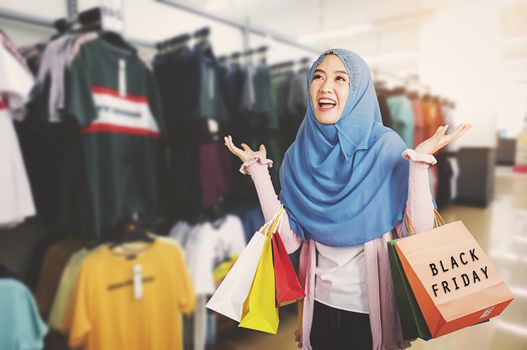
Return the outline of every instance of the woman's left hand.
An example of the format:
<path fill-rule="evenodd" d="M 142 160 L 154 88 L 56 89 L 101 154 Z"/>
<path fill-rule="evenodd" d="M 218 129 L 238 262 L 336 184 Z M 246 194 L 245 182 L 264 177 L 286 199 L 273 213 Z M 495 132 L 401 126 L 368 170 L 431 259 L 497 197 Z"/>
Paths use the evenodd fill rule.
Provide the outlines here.
<path fill-rule="evenodd" d="M 415 149 L 416 152 L 427 154 L 433 154 L 442 148 L 456 140 L 462 136 L 467 131 L 471 128 L 472 124 L 462 124 L 451 134 L 446 136 L 446 132 L 449 126 L 440 126 L 432 137 L 424 141 L 418 145 Z"/>

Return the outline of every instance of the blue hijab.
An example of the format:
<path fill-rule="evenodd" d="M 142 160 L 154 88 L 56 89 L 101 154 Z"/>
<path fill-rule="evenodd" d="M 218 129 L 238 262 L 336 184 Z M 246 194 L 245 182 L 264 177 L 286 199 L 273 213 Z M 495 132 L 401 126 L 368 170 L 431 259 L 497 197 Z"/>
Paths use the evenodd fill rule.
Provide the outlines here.
<path fill-rule="evenodd" d="M 350 91 L 341 116 L 336 124 L 321 124 L 316 119 L 311 98 L 308 92 L 307 111 L 294 142 L 287 151 L 280 170 L 281 193 L 280 198 L 286 209 L 292 230 L 303 240 L 314 240 L 327 246 L 346 247 L 361 244 L 376 238 L 393 229 L 402 218 L 407 196 L 409 168 L 408 162 L 400 156 L 406 148 L 404 141 L 392 130 L 383 126 L 380 111 L 369 68 L 363 59 L 351 51 L 340 49 L 331 49 L 321 54 L 310 70 L 307 82 L 308 91 L 314 72 L 326 54 L 332 53 L 339 57 L 346 68 L 350 82 Z"/>

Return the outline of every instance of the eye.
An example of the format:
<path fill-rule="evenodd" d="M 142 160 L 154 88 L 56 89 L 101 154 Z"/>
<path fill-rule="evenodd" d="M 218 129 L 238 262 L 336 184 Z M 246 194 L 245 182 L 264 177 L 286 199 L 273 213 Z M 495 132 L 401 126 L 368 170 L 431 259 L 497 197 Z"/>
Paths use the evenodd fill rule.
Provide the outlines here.
<path fill-rule="evenodd" d="M 336 80 L 339 80 L 345 82 L 348 80 L 343 76 L 337 76 Z"/>
<path fill-rule="evenodd" d="M 319 80 L 323 78 L 321 74 L 316 74 L 313 76 L 313 80 Z"/>

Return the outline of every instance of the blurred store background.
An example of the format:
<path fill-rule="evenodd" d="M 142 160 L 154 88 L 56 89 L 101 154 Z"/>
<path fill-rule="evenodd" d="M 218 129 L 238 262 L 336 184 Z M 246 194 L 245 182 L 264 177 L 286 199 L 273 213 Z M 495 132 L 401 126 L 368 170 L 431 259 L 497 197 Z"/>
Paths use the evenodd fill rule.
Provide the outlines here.
<path fill-rule="evenodd" d="M 82 261 L 104 244 L 120 245 L 132 240 L 152 241 L 149 231 L 179 243 L 186 258 L 182 268 L 188 271 L 197 299 L 196 313 L 184 317 L 184 349 L 295 349 L 296 307 L 282 308 L 279 335 L 269 335 L 237 328 L 236 324 L 203 308 L 208 297 L 263 220 L 251 180 L 237 173 L 239 162 L 223 148 L 223 135 L 234 134 L 236 143 L 265 144 L 275 164 L 270 174 L 278 192 L 278 170 L 283 156 L 305 114 L 305 72 L 321 51 L 335 47 L 350 49 L 364 58 L 371 69 L 385 124 L 395 129 L 411 148 L 431 135 L 439 125 L 450 124 L 451 131 L 462 122 L 474 125 L 464 137 L 437 155 L 438 164 L 430 170 L 430 188 L 446 221 L 462 220 L 486 251 L 516 297 L 510 307 L 496 319 L 428 342 L 417 340 L 414 349 L 527 350 L 527 0 L 372 0 L 368 1 L 306 0 L 45 0 L 0 0 L 1 53 L 0 58 L 0 157 L 3 162 L 0 179 L 0 280 L 17 277 L 43 324 L 30 319 L 13 322 L 0 312 L 0 324 L 13 323 L 13 329 L 5 334 L 0 330 L 0 349 L 12 349 L 2 339 L 26 326 L 32 328 L 34 348 L 67 349 L 68 335 L 82 327 L 72 320 L 70 300 L 78 300 L 77 277 Z M 120 96 L 128 103 L 118 105 L 122 113 L 135 113 L 145 123 L 117 125 L 119 132 L 143 136 L 149 140 L 100 142 L 86 139 L 109 125 L 93 127 L 93 114 L 107 107 L 89 105 L 90 93 L 77 83 L 94 75 L 90 92 L 107 102 Z M 0 304 L 13 304 L 6 289 L 14 287 L 3 283 Z M 95 86 L 113 75 L 118 86 Z M 129 327 L 148 324 L 127 321 Z M 177 312 L 187 312 L 183 302 Z M 138 105 L 149 103 L 149 112 Z M 115 145 L 125 141 L 127 149 Z M 115 67 L 107 62 L 117 59 Z"/>

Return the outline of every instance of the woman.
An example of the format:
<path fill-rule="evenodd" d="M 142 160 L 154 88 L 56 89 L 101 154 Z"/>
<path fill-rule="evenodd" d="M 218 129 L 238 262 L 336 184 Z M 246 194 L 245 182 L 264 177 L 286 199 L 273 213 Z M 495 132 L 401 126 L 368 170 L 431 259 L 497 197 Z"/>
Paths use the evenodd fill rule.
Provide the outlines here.
<path fill-rule="evenodd" d="M 282 202 L 286 209 L 280 233 L 289 254 L 301 247 L 299 276 L 306 293 L 300 322 L 295 337 L 299 347 L 307 349 L 402 349 L 411 345 L 403 339 L 394 298 L 386 242 L 403 235 L 402 218 L 405 208 L 417 232 L 432 228 L 434 219 L 433 203 L 428 184 L 428 166 L 436 162 L 433 153 L 460 137 L 469 129 L 471 125 L 461 125 L 452 135 L 445 135 L 448 126 L 440 126 L 434 136 L 418 145 L 415 150 L 407 150 L 403 141 L 394 131 L 383 126 L 376 96 L 368 66 L 359 56 L 347 50 L 333 49 L 323 53 L 312 66 L 308 79 L 309 100 L 306 115 L 293 143 L 286 153 L 280 172 L 281 193 L 279 201 L 273 188 L 267 168 L 273 164 L 266 157 L 265 147 L 261 145 L 259 151 L 253 151 L 244 143 L 241 149 L 235 146 L 230 136 L 225 138 L 225 145 L 243 161 L 241 171 L 252 176 L 265 218 L 269 220 Z"/>

